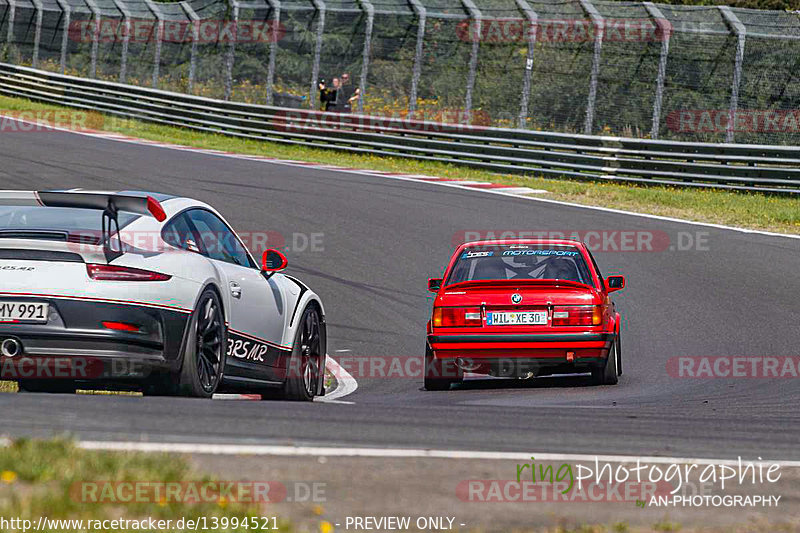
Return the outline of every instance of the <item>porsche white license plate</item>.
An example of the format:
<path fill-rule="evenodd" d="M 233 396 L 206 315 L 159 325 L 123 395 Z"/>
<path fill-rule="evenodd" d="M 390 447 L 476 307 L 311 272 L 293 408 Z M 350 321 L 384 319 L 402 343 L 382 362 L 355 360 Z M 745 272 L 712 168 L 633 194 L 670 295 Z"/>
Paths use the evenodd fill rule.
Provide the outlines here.
<path fill-rule="evenodd" d="M 49 312 L 49 304 L 45 303 L 34 303 L 6 301 L 0 301 L 0 323 L 46 323 Z"/>
<path fill-rule="evenodd" d="M 525 312 L 491 312 L 487 313 L 487 325 L 491 326 L 514 325 L 547 325 L 547 311 L 527 311 Z"/>

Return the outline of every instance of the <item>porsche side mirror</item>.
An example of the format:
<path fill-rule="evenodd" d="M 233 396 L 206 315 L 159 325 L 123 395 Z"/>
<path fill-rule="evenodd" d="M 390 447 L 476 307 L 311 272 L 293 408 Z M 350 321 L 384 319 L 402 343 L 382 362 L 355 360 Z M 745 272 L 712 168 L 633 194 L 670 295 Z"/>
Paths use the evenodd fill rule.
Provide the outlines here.
<path fill-rule="evenodd" d="M 624 276 L 610 276 L 606 279 L 606 283 L 609 293 L 623 289 L 625 286 L 625 280 Z"/>
<path fill-rule="evenodd" d="M 443 279 L 434 278 L 430 278 L 428 281 L 428 290 L 432 292 L 438 292 L 441 287 Z"/>
<path fill-rule="evenodd" d="M 278 272 L 285 269 L 288 264 L 287 258 L 279 251 L 275 249 L 268 249 L 263 253 L 262 260 L 262 272 L 272 273 L 273 272 Z"/>

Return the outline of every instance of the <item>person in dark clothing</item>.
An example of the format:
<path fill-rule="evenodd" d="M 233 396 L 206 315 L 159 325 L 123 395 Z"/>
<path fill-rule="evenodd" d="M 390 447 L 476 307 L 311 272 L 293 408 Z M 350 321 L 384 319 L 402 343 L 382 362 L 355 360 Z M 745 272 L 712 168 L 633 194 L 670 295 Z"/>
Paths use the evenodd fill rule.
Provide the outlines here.
<path fill-rule="evenodd" d="M 339 98 L 339 105 L 342 111 L 347 113 L 352 112 L 353 108 L 357 106 L 360 98 L 360 89 L 353 86 L 349 73 L 342 74 L 341 91 Z"/>
<path fill-rule="evenodd" d="M 325 80 L 321 80 L 318 86 L 320 93 L 320 101 L 322 109 L 326 111 L 335 111 L 339 109 L 337 103 L 339 96 L 340 86 L 340 80 L 337 78 L 333 78 L 331 87 L 327 86 Z"/>

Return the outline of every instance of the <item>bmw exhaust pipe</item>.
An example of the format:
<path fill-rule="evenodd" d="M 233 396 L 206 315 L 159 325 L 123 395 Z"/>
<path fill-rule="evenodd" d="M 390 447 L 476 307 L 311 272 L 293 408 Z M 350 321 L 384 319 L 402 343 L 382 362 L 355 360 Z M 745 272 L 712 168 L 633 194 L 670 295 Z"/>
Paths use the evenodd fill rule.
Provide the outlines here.
<path fill-rule="evenodd" d="M 11 358 L 16 356 L 20 354 L 22 350 L 22 346 L 18 340 L 11 338 L 6 338 L 0 345 L 0 352 L 3 356 Z"/>

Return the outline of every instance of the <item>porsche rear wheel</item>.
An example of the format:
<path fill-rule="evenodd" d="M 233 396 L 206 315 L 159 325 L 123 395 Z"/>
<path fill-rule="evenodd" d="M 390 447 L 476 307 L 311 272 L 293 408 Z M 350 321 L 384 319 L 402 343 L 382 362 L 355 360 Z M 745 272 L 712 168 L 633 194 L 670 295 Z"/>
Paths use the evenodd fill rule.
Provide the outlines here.
<path fill-rule="evenodd" d="M 618 383 L 619 369 L 621 368 L 620 359 L 621 355 L 620 350 L 620 339 L 618 335 L 613 343 L 606 360 L 602 366 L 592 369 L 592 380 L 595 385 L 615 385 Z"/>
<path fill-rule="evenodd" d="M 221 382 L 227 346 L 227 333 L 220 298 L 214 290 L 206 289 L 201 295 L 199 302 L 192 316 L 184 346 L 182 368 L 178 376 L 177 391 L 180 395 L 204 398 L 210 398 Z"/>
<path fill-rule="evenodd" d="M 315 307 L 309 306 L 304 311 L 296 333 L 291 356 L 287 364 L 286 380 L 282 389 L 281 398 L 290 401 L 312 401 L 317 392 L 319 380 L 323 379 L 324 369 L 320 363 L 324 360 L 323 347 L 326 341 L 322 338 L 323 332 L 320 315 Z"/>
<path fill-rule="evenodd" d="M 426 345 L 426 349 L 424 363 L 424 388 L 429 391 L 441 391 L 448 390 L 452 384 L 459 383 L 463 380 L 463 372 L 451 361 L 445 361 L 435 358 L 430 346 Z"/>

